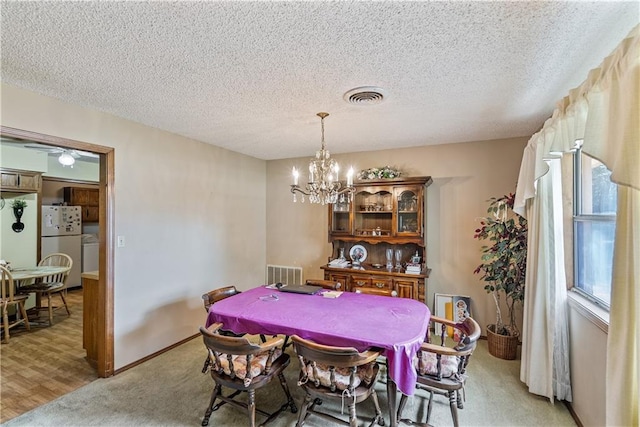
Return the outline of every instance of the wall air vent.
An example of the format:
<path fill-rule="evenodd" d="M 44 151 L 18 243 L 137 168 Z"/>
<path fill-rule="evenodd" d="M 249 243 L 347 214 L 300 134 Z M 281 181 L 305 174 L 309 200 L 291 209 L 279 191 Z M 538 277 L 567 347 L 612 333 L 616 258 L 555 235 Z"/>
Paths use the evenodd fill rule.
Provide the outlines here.
<path fill-rule="evenodd" d="M 381 103 L 384 99 L 385 95 L 383 90 L 379 87 L 367 86 L 363 86 L 350 90 L 344 94 L 343 98 L 347 103 L 355 105 L 372 105 Z"/>

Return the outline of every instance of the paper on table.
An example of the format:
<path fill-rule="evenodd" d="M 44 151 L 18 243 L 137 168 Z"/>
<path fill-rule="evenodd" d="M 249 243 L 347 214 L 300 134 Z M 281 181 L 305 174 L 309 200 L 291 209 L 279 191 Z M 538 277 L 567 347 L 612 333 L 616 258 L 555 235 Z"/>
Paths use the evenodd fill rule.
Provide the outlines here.
<path fill-rule="evenodd" d="M 340 291 L 332 291 L 331 290 L 323 292 L 323 296 L 326 298 L 337 298 L 344 292 Z"/>

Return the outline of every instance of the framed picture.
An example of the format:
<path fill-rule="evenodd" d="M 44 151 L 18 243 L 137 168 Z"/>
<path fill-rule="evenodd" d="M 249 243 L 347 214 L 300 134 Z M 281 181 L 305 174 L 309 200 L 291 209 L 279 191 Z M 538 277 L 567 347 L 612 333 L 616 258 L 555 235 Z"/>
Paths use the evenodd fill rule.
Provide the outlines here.
<path fill-rule="evenodd" d="M 471 301 L 470 297 L 457 295 L 443 294 L 436 293 L 434 304 L 435 316 L 451 320 L 457 323 L 462 321 L 467 317 L 471 317 Z M 439 336 L 442 325 L 439 323 L 435 323 L 434 333 Z M 454 328 L 449 327 L 447 332 L 448 336 L 455 338 L 454 335 Z"/>

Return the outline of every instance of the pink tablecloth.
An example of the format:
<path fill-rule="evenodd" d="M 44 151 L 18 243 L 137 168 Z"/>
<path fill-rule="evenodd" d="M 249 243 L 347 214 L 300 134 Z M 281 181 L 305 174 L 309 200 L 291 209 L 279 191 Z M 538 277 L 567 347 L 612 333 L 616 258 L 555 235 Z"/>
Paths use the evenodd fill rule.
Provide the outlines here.
<path fill-rule="evenodd" d="M 239 294 L 213 304 L 210 309 L 206 325 L 221 321 L 225 328 L 237 333 L 297 335 L 322 344 L 338 346 L 352 346 L 361 351 L 371 347 L 383 348 L 388 361 L 389 375 L 402 393 L 412 395 L 415 389 L 416 374 L 412 361 L 426 334 L 430 313 L 427 305 L 411 299 L 385 297 L 346 292 L 336 299 L 326 298 L 321 295 L 304 295 L 280 292 L 262 286 Z M 271 294 L 276 295 L 278 299 L 260 299 Z"/>

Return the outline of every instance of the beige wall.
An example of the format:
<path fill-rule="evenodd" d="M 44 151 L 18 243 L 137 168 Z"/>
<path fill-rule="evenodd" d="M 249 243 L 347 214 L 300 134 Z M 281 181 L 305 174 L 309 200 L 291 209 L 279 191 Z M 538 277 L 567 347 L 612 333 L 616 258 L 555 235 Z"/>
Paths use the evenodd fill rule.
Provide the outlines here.
<path fill-rule="evenodd" d="M 606 372 L 608 329 L 608 312 L 605 316 L 606 322 L 586 309 L 590 304 L 581 303 L 579 297 L 572 297 L 568 307 L 570 351 L 570 359 L 572 394 L 572 407 L 583 426 L 588 427 L 606 426 Z"/>
<path fill-rule="evenodd" d="M 433 271 L 427 283 L 428 307 L 433 308 L 434 293 L 447 293 L 471 296 L 473 303 L 473 313 L 483 327 L 495 321 L 495 312 L 492 300 L 483 289 L 484 285 L 473 272 L 480 260 L 480 243 L 473 239 L 474 231 L 479 225 L 478 218 L 486 214 L 487 199 L 515 190 L 523 150 L 528 138 L 522 138 L 430 146 L 416 148 L 334 155 L 344 171 L 351 164 L 356 170 L 385 165 L 397 167 L 408 176 L 432 176 L 434 182 L 427 190 L 427 263 Z M 322 277 L 320 266 L 325 263 L 331 252 L 327 237 L 327 208 L 319 205 L 293 203 L 290 189 L 292 167 L 296 166 L 305 171 L 309 158 L 270 161 L 267 165 L 267 260 L 269 264 L 302 266 L 304 277 Z"/>
<path fill-rule="evenodd" d="M 1 93 L 2 125 L 115 148 L 115 235 L 125 235 L 127 246 L 115 249 L 115 370 L 199 332 L 197 327 L 204 323 L 205 316 L 200 295 L 206 291 L 232 283 L 244 290 L 263 280 L 266 261 L 265 236 L 266 200 L 266 162 L 125 120 L 105 113 L 64 103 L 51 98 L 3 84 Z"/>

